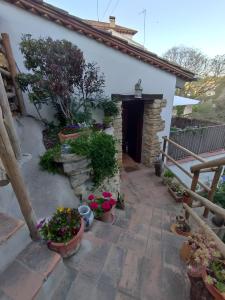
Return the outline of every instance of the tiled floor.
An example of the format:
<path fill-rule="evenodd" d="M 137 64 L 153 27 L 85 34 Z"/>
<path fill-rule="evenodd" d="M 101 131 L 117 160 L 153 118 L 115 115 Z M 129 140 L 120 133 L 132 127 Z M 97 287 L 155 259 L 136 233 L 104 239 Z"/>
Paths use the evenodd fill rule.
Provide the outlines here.
<path fill-rule="evenodd" d="M 169 195 L 166 187 L 162 185 L 161 179 L 156 177 L 152 169 L 141 167 L 136 171 L 122 174 L 122 189 L 126 196 L 126 211 L 116 211 L 117 217 L 114 226 L 96 221 L 90 231 L 85 233 L 80 250 L 76 255 L 64 261 L 68 268 L 72 268 L 76 275 L 69 292 L 67 299 L 92 300 L 126 300 L 130 299 L 143 300 L 189 300 L 189 284 L 184 266 L 179 257 L 179 249 L 183 239 L 170 233 L 169 228 L 174 217 L 180 208 Z"/>

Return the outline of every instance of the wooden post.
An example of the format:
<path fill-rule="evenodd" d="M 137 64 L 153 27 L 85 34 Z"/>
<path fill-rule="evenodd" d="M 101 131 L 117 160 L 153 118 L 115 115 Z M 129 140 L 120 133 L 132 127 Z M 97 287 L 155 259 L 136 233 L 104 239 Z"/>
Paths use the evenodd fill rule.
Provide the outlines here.
<path fill-rule="evenodd" d="M 191 216 L 194 220 L 204 231 L 207 234 L 214 240 L 217 247 L 219 251 L 220 251 L 224 258 L 225 258 L 225 245 L 223 242 L 214 232 L 197 214 L 186 204 L 184 203 L 183 205 L 185 209 Z"/>
<path fill-rule="evenodd" d="M 195 192 L 196 188 L 198 184 L 200 172 L 199 171 L 195 171 L 197 172 L 194 172 L 192 180 L 191 189 L 191 190 Z M 190 215 L 189 214 L 189 213 L 186 209 L 185 216 L 188 221 Z M 191 197 L 190 205 L 188 206 L 192 207 L 193 199 Z"/>
<path fill-rule="evenodd" d="M 1 74 L 0 75 L 0 106 L 2 110 L 4 118 L 5 125 L 9 136 L 14 153 L 17 159 L 20 159 L 21 157 L 21 151 L 19 141 L 17 137 L 17 134 L 15 129 L 14 126 L 12 115 L 9 104 L 3 81 Z"/>
<path fill-rule="evenodd" d="M 35 240 L 39 239 L 39 235 L 36 227 L 37 221 L 29 199 L 28 193 L 27 191 L 16 159 L 8 136 L 3 120 L 1 107 L 0 110 L 0 156 L 5 169 L 11 183 L 14 191 L 17 197 L 21 211 L 23 215 L 29 229 L 30 233 L 32 239 Z"/>
<path fill-rule="evenodd" d="M 15 92 L 17 97 L 20 110 L 22 114 L 26 114 L 26 112 L 23 97 L 22 93 L 16 80 L 17 73 L 17 69 L 15 60 L 13 54 L 10 42 L 9 36 L 7 33 L 3 33 L 1 34 L 2 38 L 2 43 L 6 53 L 6 55 L 8 62 L 10 71 L 12 78 L 13 84 L 15 88 Z"/>
<path fill-rule="evenodd" d="M 166 152 L 167 141 L 166 138 L 168 137 L 164 136 L 166 137 L 163 137 L 163 147 L 162 158 L 163 164 L 165 161 L 165 157 L 164 153 Z"/>
<path fill-rule="evenodd" d="M 208 193 L 208 200 L 212 201 L 213 202 L 214 197 L 217 187 L 219 181 L 223 168 L 224 167 L 220 166 L 215 173 L 213 179 L 211 186 L 211 190 Z M 205 208 L 203 215 L 206 218 L 208 218 L 209 209 L 207 208 Z"/>

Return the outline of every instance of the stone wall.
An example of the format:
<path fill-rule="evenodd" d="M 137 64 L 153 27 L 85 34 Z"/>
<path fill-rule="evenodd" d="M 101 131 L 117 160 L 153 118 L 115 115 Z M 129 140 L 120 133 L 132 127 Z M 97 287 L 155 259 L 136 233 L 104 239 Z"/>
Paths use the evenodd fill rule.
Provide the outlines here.
<path fill-rule="evenodd" d="M 113 122 L 114 131 L 114 135 L 117 140 L 117 157 L 118 163 L 121 168 L 122 164 L 122 102 L 120 101 L 117 102 L 117 106 L 119 110 L 119 111 L 118 115 L 116 117 Z"/>
<path fill-rule="evenodd" d="M 153 163 L 155 159 L 160 153 L 160 144 L 159 139 L 157 133 L 163 130 L 165 126 L 165 122 L 161 117 L 162 108 L 166 106 L 166 100 L 155 99 L 153 103 L 145 103 L 144 108 L 143 126 L 142 149 L 142 163 L 147 166 L 150 167 Z"/>

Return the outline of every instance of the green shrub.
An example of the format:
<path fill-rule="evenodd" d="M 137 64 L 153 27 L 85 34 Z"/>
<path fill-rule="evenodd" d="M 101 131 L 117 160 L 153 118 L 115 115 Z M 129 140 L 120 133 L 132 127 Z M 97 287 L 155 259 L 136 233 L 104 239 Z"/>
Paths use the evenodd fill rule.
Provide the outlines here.
<path fill-rule="evenodd" d="M 60 155 L 60 146 L 59 144 L 48 150 L 40 157 L 40 161 L 39 163 L 42 169 L 45 170 L 46 170 L 51 173 L 59 173 L 60 171 L 59 164 L 54 161 L 55 158 Z"/>
<path fill-rule="evenodd" d="M 93 170 L 93 181 L 95 186 L 99 186 L 105 178 L 114 176 L 117 170 L 116 151 L 116 140 L 112 136 L 107 134 L 103 132 L 94 132 L 90 134 L 85 134 L 74 140 L 68 141 L 71 147 L 71 153 L 76 153 L 76 154 L 88 157 L 91 161 L 91 166 Z"/>
<path fill-rule="evenodd" d="M 168 169 L 166 169 L 163 175 L 165 177 L 170 178 L 174 178 L 174 176 L 173 172 Z"/>
<path fill-rule="evenodd" d="M 104 100 L 102 101 L 98 104 L 99 109 L 100 108 L 103 109 L 105 116 L 110 117 L 116 117 L 119 112 L 116 102 L 112 100 Z"/>

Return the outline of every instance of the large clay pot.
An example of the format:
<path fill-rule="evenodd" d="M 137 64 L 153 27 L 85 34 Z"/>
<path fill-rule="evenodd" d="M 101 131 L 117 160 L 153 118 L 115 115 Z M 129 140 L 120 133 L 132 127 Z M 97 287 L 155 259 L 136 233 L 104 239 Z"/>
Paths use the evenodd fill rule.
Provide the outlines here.
<path fill-rule="evenodd" d="M 206 270 L 205 269 L 202 275 L 202 277 L 204 281 L 206 287 L 209 292 L 213 297 L 214 300 L 225 300 L 225 293 L 221 293 L 213 284 L 208 284 L 206 280 L 207 274 Z"/>
<path fill-rule="evenodd" d="M 103 214 L 99 219 L 104 222 L 107 223 L 112 223 L 114 219 L 114 217 L 112 213 L 112 210 L 109 211 L 104 213 Z"/>
<path fill-rule="evenodd" d="M 71 256 L 77 252 L 80 246 L 81 241 L 83 236 L 84 230 L 84 222 L 82 217 L 81 220 L 81 224 L 79 232 L 68 242 L 66 243 L 60 243 L 52 242 L 48 243 L 48 248 L 58 253 L 64 258 Z"/>
<path fill-rule="evenodd" d="M 214 300 L 214 299 L 206 288 L 202 278 L 202 271 L 196 272 L 190 271 L 192 270 L 188 270 L 188 275 L 190 282 L 191 285 L 190 290 L 190 299 L 193 300 Z"/>
<path fill-rule="evenodd" d="M 64 134 L 60 131 L 58 134 L 59 139 L 61 143 L 63 143 L 67 140 L 75 139 L 79 137 L 80 135 L 80 133 Z"/>

